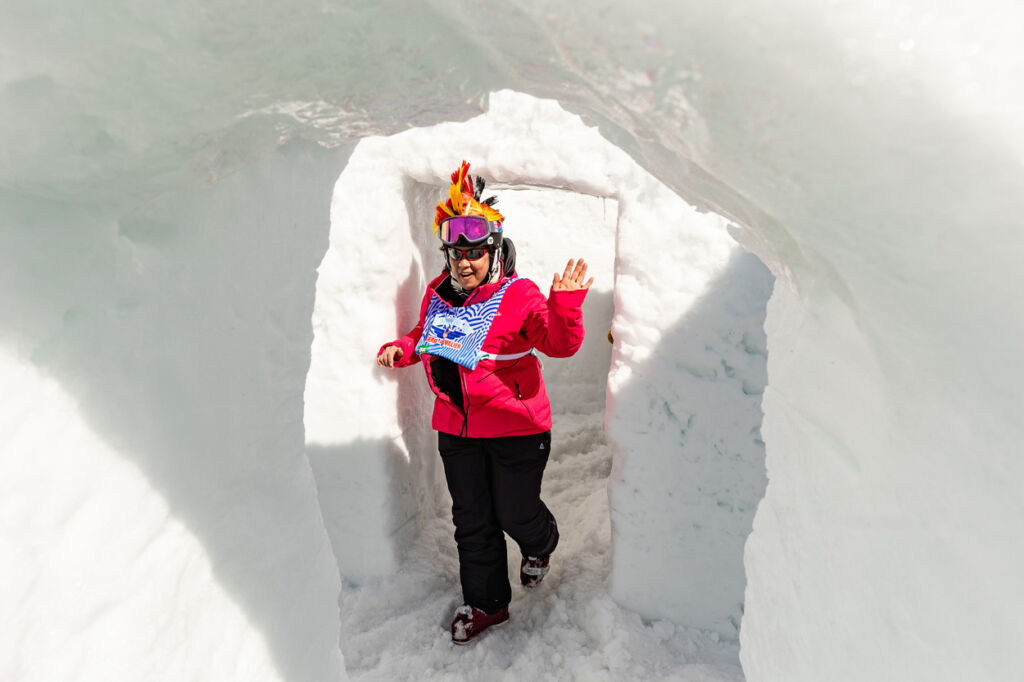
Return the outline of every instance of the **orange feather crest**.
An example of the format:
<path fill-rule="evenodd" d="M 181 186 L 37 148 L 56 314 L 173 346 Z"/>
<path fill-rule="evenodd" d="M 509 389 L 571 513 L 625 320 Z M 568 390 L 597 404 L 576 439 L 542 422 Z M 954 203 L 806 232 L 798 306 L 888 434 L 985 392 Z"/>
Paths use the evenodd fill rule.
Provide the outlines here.
<path fill-rule="evenodd" d="M 492 198 L 482 202 L 478 200 L 474 193 L 474 185 L 473 178 L 469 174 L 470 165 L 467 161 L 463 160 L 458 170 L 451 174 L 451 184 L 448 190 L 448 200 L 440 201 L 436 210 L 433 228 L 434 233 L 438 232 L 441 221 L 447 217 L 459 215 L 480 215 L 491 221 L 501 222 L 505 220 L 502 214 L 490 205 L 496 201 Z M 481 179 L 479 187 L 482 191 L 483 184 Z"/>

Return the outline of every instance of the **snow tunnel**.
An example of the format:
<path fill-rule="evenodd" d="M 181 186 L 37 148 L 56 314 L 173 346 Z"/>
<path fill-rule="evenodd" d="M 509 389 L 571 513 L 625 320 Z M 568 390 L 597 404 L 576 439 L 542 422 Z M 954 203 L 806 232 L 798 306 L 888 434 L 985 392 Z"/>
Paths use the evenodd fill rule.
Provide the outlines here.
<path fill-rule="evenodd" d="M 601 428 L 580 431 L 564 413 L 601 412 L 612 455 L 607 465 L 609 505 L 591 513 L 610 515 L 610 531 L 609 589 L 614 600 L 648 618 L 662 618 L 736 640 L 743 610 L 743 547 L 765 487 L 760 398 L 766 383 L 765 309 L 773 279 L 765 266 L 730 238 L 725 218 L 693 208 L 557 102 L 505 91 L 491 95 L 489 112 L 471 120 L 361 140 L 334 188 L 329 246 L 319 269 L 313 317 L 314 338 L 305 396 L 306 449 L 315 475 L 321 508 L 342 577 L 351 584 L 394 574 L 425 524 L 449 514 L 434 434 L 430 428 L 430 395 L 419 368 L 390 373 L 371 363 L 380 345 L 414 326 L 423 289 L 440 266 L 430 222 L 452 168 L 464 157 L 495 189 L 506 217 L 506 233 L 517 243 L 519 272 L 547 288 L 546 279 L 571 256 L 590 258 L 597 280 L 585 310 L 588 340 L 575 359 L 543 361 L 555 415 L 553 462 L 562 448 L 600 448 Z M 563 538 L 575 532 L 562 522 Z"/>
<path fill-rule="evenodd" d="M 369 354 L 407 321 L 425 259 L 412 235 L 411 192 L 436 189 L 462 156 L 506 187 L 556 188 L 616 202 L 615 316 L 605 411 L 615 466 L 610 475 L 608 598 L 727 630 L 745 602 L 735 678 L 764 682 L 1019 679 L 1024 474 L 1020 347 L 1024 332 L 1020 255 L 1024 250 L 1022 3 L 846 2 L 461 3 L 65 3 L 5 2 L 0 80 L 0 373 L 8 390 L 0 401 L 0 599 L 6 615 L 0 634 L 0 679 L 344 680 L 338 637 L 338 564 L 322 521 L 327 518 L 348 575 L 379 575 L 406 558 L 389 596 L 423 591 L 401 582 L 418 549 L 403 542 L 436 531 L 430 462 L 423 410 L 394 411 L 400 396 L 423 390 L 421 377 L 373 375 Z M 450 156 L 429 146 L 447 130 L 473 132 L 465 122 L 395 138 L 421 149 L 401 153 L 379 136 L 479 115 L 489 92 L 506 88 L 557 99 L 681 196 L 745 227 L 743 241 L 778 277 L 766 317 L 769 383 L 762 398 L 769 483 L 746 544 L 746 595 L 738 556 L 751 494 L 722 482 L 762 483 L 747 418 L 703 432 L 714 406 L 687 403 L 742 395 L 753 365 L 692 333 L 695 322 L 749 300 L 707 307 L 736 273 L 761 269 L 724 237 L 723 220 L 680 207 L 678 269 L 650 269 L 662 189 L 631 170 L 617 154 L 566 145 L 558 116 L 496 119 L 504 94 L 486 119 L 510 134 L 459 139 Z M 389 266 L 343 235 L 345 204 L 336 200 L 332 251 L 327 252 L 330 193 L 359 138 L 358 166 L 381 171 L 365 188 L 396 228 Z M 591 658 L 564 659 L 564 669 L 639 680 L 657 676 L 603 667 L 625 628 L 599 610 L 575 612 L 585 624 L 617 631 L 581 642 Z M 674 676 L 692 649 L 666 642 L 658 620 L 633 652 L 676 654 L 663 677 Z M 750 476 L 714 475 L 695 456 L 703 433 L 735 437 L 704 449 Z M 422 617 L 408 631 L 431 653 L 446 624 Z M 315 356 L 308 388 L 316 265 L 328 253 L 319 281 Z M 721 567 L 701 603 L 680 587 Z M 646 578 L 660 599 L 651 606 L 633 588 Z M 643 446 L 657 443 L 680 456 L 653 460 Z M 683 576 L 669 586 L 644 557 Z M 338 466 L 311 472 L 304 451 Z M 736 343 L 756 361 L 761 336 Z M 452 566 L 449 537 L 432 552 Z M 329 506 L 360 499 L 357 516 Z M 358 329 L 327 327 L 359 318 Z M 650 305 L 640 294 L 662 284 Z"/>

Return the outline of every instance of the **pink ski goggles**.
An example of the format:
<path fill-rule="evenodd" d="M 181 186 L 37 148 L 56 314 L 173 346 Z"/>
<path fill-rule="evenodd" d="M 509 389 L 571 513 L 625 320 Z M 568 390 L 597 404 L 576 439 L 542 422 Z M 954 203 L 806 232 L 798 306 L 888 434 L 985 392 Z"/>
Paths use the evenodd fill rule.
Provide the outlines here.
<path fill-rule="evenodd" d="M 473 245 L 482 241 L 492 234 L 501 232 L 501 223 L 488 220 L 482 216 L 452 216 L 442 220 L 439 227 L 439 235 L 442 243 L 448 246 L 454 245 L 461 237 L 467 245 Z"/>

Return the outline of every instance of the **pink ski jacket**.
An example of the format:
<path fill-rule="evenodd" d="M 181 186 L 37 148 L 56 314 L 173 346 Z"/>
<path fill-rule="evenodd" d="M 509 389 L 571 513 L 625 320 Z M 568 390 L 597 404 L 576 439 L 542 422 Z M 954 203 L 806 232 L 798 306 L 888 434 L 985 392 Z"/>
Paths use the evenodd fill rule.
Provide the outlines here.
<path fill-rule="evenodd" d="M 432 357 L 423 363 L 428 382 L 436 395 L 432 423 L 434 429 L 448 434 L 480 438 L 535 434 L 550 430 L 552 424 L 550 405 L 542 375 L 540 361 L 534 354 L 511 360 L 482 359 L 473 371 L 457 365 L 463 394 L 463 410 L 436 387 L 431 374 Z M 519 279 L 508 286 L 484 342 L 482 352 L 498 355 L 512 355 L 535 349 L 551 357 L 569 357 L 579 349 L 584 339 L 582 305 L 588 290 L 552 291 L 546 300 L 535 283 L 527 279 Z M 395 363 L 395 367 L 406 367 L 422 360 L 414 351 L 422 333 L 428 305 L 437 287 L 449 276 L 446 271 L 429 284 L 421 305 L 419 323 L 404 336 L 383 346 L 397 345 L 404 353 Z M 509 278 L 504 276 L 498 282 L 482 285 L 471 292 L 464 305 L 479 303 L 493 296 Z"/>

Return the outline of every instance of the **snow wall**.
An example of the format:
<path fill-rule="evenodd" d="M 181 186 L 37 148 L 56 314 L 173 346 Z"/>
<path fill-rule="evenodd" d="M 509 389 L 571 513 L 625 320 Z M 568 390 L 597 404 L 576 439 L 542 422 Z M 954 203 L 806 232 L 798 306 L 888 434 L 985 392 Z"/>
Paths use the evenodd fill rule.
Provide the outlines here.
<path fill-rule="evenodd" d="M 666 618 L 734 638 L 738 635 L 745 583 L 741 553 L 764 488 L 764 452 L 760 434 L 760 402 L 765 383 L 764 313 L 772 282 L 767 269 L 729 236 L 724 218 L 696 211 L 590 128 L 552 102 L 505 91 L 491 95 L 488 114 L 460 124 L 451 123 L 360 141 L 335 187 L 330 245 L 319 271 L 313 321 L 315 335 L 305 398 L 308 451 L 342 576 L 356 581 L 394 572 L 423 515 L 433 513 L 443 486 L 434 432 L 430 428 L 431 397 L 420 370 L 389 372 L 369 362 L 384 342 L 397 338 L 415 325 L 425 285 L 442 270 L 437 241 L 431 230 L 434 209 L 462 155 L 473 160 L 472 172 L 507 186 L 545 186 L 614 199 L 619 211 L 611 235 L 601 223 L 585 224 L 550 207 L 531 222 L 504 207 L 500 184 L 496 192 L 505 217 L 505 232 L 518 245 L 520 275 L 534 278 L 546 292 L 550 275 L 572 256 L 593 260 L 597 282 L 589 303 L 603 309 L 614 284 L 614 319 L 597 309 L 584 311 L 588 338 L 577 362 L 544 359 L 546 383 L 571 405 L 573 372 L 608 374 L 607 430 L 615 452 L 611 497 L 613 563 L 611 593 L 619 602 L 650 618 Z M 615 342 L 610 361 L 605 351 L 609 322 Z M 530 260 L 549 266 L 534 273 L 527 269 Z"/>
<path fill-rule="evenodd" d="M 326 246 L 330 191 L 348 151 L 325 152 L 311 144 L 292 143 L 214 185 L 199 181 L 119 212 L 1 190 L 0 272 L 3 328 L 0 366 L 6 391 L 0 405 L 1 602 L 6 616 L 0 628 L 0 677 L 6 680 L 337 680 L 345 675 L 338 647 L 337 570 L 317 505 L 312 472 L 304 455 L 302 395 L 309 354 L 315 268 Z"/>
<path fill-rule="evenodd" d="M 768 486 L 746 547 L 746 607 L 740 636 L 743 670 L 750 681 L 1015 679 L 1021 669 L 1022 484 L 1019 345 L 1024 325 L 1019 273 L 1024 207 L 1021 6 L 1008 2 L 838 2 L 645 3 L 641 6 L 522 2 L 249 5 L 238 1 L 147 6 L 112 1 L 63 4 L 7 2 L 0 25 L 0 365 L 9 396 L 0 404 L 0 454 L 3 470 L 3 678 L 8 679 L 95 679 L 204 678 L 207 670 L 242 670 L 247 679 L 338 679 L 336 571 L 304 450 L 301 397 L 312 337 L 313 271 L 326 248 L 331 189 L 356 138 L 471 117 L 486 109 L 487 92 L 507 88 L 560 101 L 689 203 L 743 227 L 736 235 L 778 278 L 768 312 L 768 385 L 763 400 Z M 201 603 L 203 626 L 187 605 Z"/>

